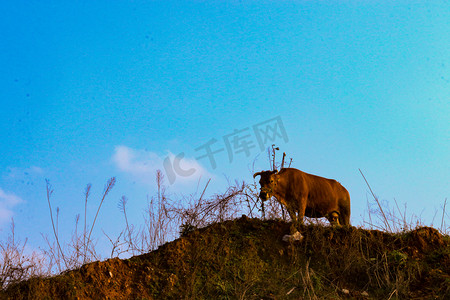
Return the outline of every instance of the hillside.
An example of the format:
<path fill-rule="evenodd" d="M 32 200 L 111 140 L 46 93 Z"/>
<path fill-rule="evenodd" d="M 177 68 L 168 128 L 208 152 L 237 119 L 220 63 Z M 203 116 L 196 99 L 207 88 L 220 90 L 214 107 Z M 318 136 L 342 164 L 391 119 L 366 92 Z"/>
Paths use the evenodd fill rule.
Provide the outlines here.
<path fill-rule="evenodd" d="M 291 244 L 282 241 L 282 236 L 289 232 L 290 224 L 283 221 L 252 219 L 243 216 L 238 219 L 215 224 L 190 232 L 150 253 L 123 260 L 117 258 L 85 265 L 80 268 L 49 278 L 36 278 L 11 286 L 0 294 L 2 299 L 26 299 L 30 298 L 47 299 L 204 299 L 296 299 L 325 298 L 329 299 L 352 298 L 364 299 L 397 298 L 450 299 L 450 237 L 441 235 L 433 228 L 424 227 L 400 234 L 389 234 L 379 231 L 347 227 L 336 228 L 322 225 L 309 225 L 302 228 L 305 239 L 299 243 Z"/>

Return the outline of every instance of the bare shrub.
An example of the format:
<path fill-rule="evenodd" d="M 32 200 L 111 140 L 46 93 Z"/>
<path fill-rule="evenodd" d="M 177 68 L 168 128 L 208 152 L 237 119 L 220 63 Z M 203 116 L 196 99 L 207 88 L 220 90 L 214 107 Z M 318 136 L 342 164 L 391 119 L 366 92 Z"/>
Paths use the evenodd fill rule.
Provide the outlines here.
<path fill-rule="evenodd" d="M 118 206 L 124 217 L 125 223 L 125 227 L 119 236 L 115 241 L 108 237 L 112 246 L 111 257 L 122 255 L 135 255 L 145 253 L 155 249 L 159 246 L 172 239 L 177 237 L 173 234 L 176 222 L 174 212 L 170 203 L 171 201 L 166 195 L 166 189 L 164 185 L 164 177 L 161 171 L 157 170 L 156 174 L 157 194 L 152 197 L 147 197 L 147 207 L 144 212 L 143 217 L 144 225 L 136 226 L 129 222 L 127 215 L 127 203 L 128 199 L 124 195 L 119 201 Z"/>
<path fill-rule="evenodd" d="M 79 213 L 75 218 L 75 228 L 72 234 L 71 240 L 65 244 L 61 242 L 58 232 L 59 206 L 56 210 L 56 221 L 54 220 L 51 202 L 51 198 L 53 190 L 49 180 L 46 180 L 47 199 L 53 231 L 54 239 L 52 239 L 47 235 L 42 235 L 47 245 L 47 249 L 42 250 L 44 256 L 47 257 L 48 267 L 52 274 L 79 267 L 85 263 L 101 259 L 101 257 L 96 251 L 95 247 L 96 245 L 92 238 L 92 234 L 99 212 L 106 197 L 114 186 L 116 179 L 113 177 L 107 181 L 94 218 L 91 227 L 87 223 L 87 205 L 91 188 L 90 184 L 87 185 L 85 192 L 85 201 L 84 224 L 83 232 L 78 232 L 78 228 L 80 217 Z"/>
<path fill-rule="evenodd" d="M 15 238 L 15 226 L 14 221 L 12 218 L 10 232 L 6 241 L 0 242 L 0 288 L 3 289 L 10 284 L 16 283 L 29 278 L 42 275 L 47 274 L 45 258 L 34 251 L 30 254 L 26 253 L 26 247 L 27 239 L 23 242 Z"/>
<path fill-rule="evenodd" d="M 147 198 L 147 207 L 143 215 L 144 225 L 138 226 L 129 223 L 126 210 L 127 199 L 124 195 L 119 201 L 118 207 L 124 215 L 125 227 L 121 234 L 121 238 L 114 240 L 108 237 L 114 250 L 110 252 L 112 256 L 121 254 L 134 255 L 148 252 L 167 242 L 176 238 L 180 232 L 183 235 L 195 229 L 204 227 L 210 224 L 232 219 L 243 214 L 253 217 L 260 217 L 262 212 L 258 198 L 256 183 L 252 187 L 244 182 L 236 182 L 230 185 L 224 193 L 216 194 L 209 197 L 205 196 L 210 180 L 205 185 L 200 195 L 196 193 L 176 199 L 169 199 L 166 194 L 166 188 L 164 184 L 164 177 L 159 169 L 156 173 L 157 195 Z M 271 218 L 276 215 L 275 205 L 269 209 Z"/>
<path fill-rule="evenodd" d="M 166 195 L 166 188 L 164 185 L 164 177 L 161 171 L 157 170 L 156 174 L 157 190 L 157 195 L 147 200 L 147 207 L 144 214 L 144 229 L 140 236 L 141 242 L 141 250 L 147 252 L 155 249 L 160 245 L 175 237 L 173 233 L 176 227 L 174 227 L 175 216 L 171 211 L 171 200 Z"/>
<path fill-rule="evenodd" d="M 232 218 L 239 214 L 244 212 L 241 204 L 243 203 L 245 197 L 243 193 L 245 187 L 245 183 L 240 183 L 236 182 L 235 185 L 230 186 L 223 194 L 216 194 L 209 198 L 204 199 L 202 194 L 199 199 L 185 199 L 178 205 L 180 206 L 174 208 L 175 213 L 180 217 L 182 225 L 194 228 L 200 228 L 212 223 L 221 222 Z"/>

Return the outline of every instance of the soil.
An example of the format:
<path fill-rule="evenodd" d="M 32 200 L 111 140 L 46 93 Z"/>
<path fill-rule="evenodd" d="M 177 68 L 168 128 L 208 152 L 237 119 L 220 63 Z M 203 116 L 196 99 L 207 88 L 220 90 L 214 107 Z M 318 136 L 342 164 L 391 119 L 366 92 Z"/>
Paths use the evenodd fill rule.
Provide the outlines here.
<path fill-rule="evenodd" d="M 335 227 L 320 225 L 308 225 L 301 228 L 304 239 L 300 242 L 283 242 L 282 237 L 290 232 L 290 224 L 280 220 L 259 220 L 243 216 L 238 219 L 218 223 L 186 233 L 175 241 L 167 243 L 152 252 L 122 260 L 117 258 L 87 264 L 78 269 L 67 271 L 56 276 L 45 278 L 35 278 L 10 286 L 0 293 L 0 299 L 222 299 L 382 299 L 450 299 L 450 241 L 448 236 L 441 235 L 435 228 L 423 227 L 407 232 L 395 234 L 352 227 Z"/>

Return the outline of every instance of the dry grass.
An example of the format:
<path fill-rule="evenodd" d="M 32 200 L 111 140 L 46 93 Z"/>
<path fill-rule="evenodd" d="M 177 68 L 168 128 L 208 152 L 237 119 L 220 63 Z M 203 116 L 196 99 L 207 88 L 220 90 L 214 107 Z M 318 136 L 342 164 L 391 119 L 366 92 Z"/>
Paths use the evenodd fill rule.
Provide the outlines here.
<path fill-rule="evenodd" d="M 107 236 L 111 246 L 110 257 L 127 257 L 145 254 L 180 236 L 187 239 L 193 248 L 188 251 L 185 244 L 177 255 L 189 255 L 189 263 L 173 257 L 172 268 L 178 268 L 180 263 L 184 271 L 171 277 L 173 282 L 183 282 L 183 287 L 178 287 L 178 291 L 184 291 L 188 297 L 206 297 L 218 295 L 235 299 L 246 299 L 271 293 L 277 297 L 317 299 L 328 295 L 337 298 L 350 296 L 363 297 L 366 290 L 386 298 L 407 297 L 419 279 L 430 272 L 428 262 L 418 264 L 415 260 L 424 258 L 410 249 L 418 249 L 424 253 L 427 243 L 440 239 L 433 231 L 421 232 L 415 219 L 407 217 L 406 210 L 401 210 L 397 203 L 391 208 L 382 205 L 365 179 L 375 202 L 369 208 L 369 220 L 364 222 L 364 227 L 382 231 L 369 231 L 353 227 L 332 228 L 328 226 L 321 220 L 312 219 L 303 226 L 305 241 L 299 245 L 283 245 L 280 240 L 285 228 L 289 227 L 281 205 L 273 198 L 263 204 L 258 200 L 259 188 L 256 183 L 235 182 L 223 193 L 206 197 L 209 180 L 200 194 L 194 194 L 177 199 L 171 199 L 167 196 L 162 173 L 157 171 L 156 178 L 158 190 L 156 195 L 147 199 L 147 205 L 141 225 L 131 223 L 127 214 L 128 199 L 124 196 L 119 200 L 118 207 L 123 215 L 124 230 L 115 238 Z M 47 196 L 54 237 L 44 236 L 48 247 L 40 253 L 25 255 L 26 243 L 15 240 L 13 224 L 11 237 L 0 244 L 1 264 L 0 282 L 3 289 L 32 277 L 45 276 L 79 268 L 86 263 L 102 259 L 95 249 L 95 240 L 92 233 L 102 206 L 115 182 L 114 177 L 107 182 L 91 226 L 87 219 L 87 207 L 91 186 L 87 186 L 85 193 L 85 207 L 82 229 L 78 230 L 81 215 L 76 215 L 74 232 L 70 241 L 61 241 L 58 234 L 59 208 L 54 216 L 51 203 L 52 188 L 47 182 Z M 445 200 L 440 216 L 440 233 L 449 235 L 448 216 Z M 435 253 L 431 251 L 427 259 L 432 261 L 449 255 L 448 249 Z M 250 222 L 245 219 L 237 226 L 233 220 L 242 215 L 257 218 Z M 206 230 L 213 230 L 213 236 L 200 235 Z M 414 239 L 424 241 L 422 245 L 411 245 Z M 167 295 L 176 294 L 177 289 L 165 290 Z M 270 260 L 274 260 L 276 265 L 271 265 Z"/>
<path fill-rule="evenodd" d="M 15 225 L 12 219 L 11 224 L 10 233 L 6 241 L 0 241 L 0 287 L 3 289 L 12 284 L 37 276 L 47 275 L 49 272 L 45 257 L 36 252 L 29 254 L 26 253 L 26 247 L 27 239 L 23 243 L 15 237 Z"/>
<path fill-rule="evenodd" d="M 364 227 L 371 229 L 376 229 L 391 233 L 396 233 L 410 231 L 426 225 L 420 220 L 420 218 L 414 214 L 408 215 L 406 202 L 402 209 L 394 198 L 393 205 L 389 207 L 389 203 L 383 204 L 378 198 L 372 190 L 366 178 L 360 169 L 359 170 L 366 183 L 373 198 L 372 202 L 367 199 L 367 204 L 368 220 L 363 220 Z M 444 235 L 449 235 L 450 231 L 450 225 L 446 222 L 450 217 L 446 209 L 447 200 L 446 198 L 439 214 L 436 210 L 435 217 L 440 215 L 440 225 L 435 227 Z M 431 225 L 433 228 L 434 219 Z"/>

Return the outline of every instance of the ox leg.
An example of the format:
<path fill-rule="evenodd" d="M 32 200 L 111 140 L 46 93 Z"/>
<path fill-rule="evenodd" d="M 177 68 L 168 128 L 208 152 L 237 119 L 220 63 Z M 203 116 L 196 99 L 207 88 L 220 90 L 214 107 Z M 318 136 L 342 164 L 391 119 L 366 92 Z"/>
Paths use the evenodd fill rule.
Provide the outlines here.
<path fill-rule="evenodd" d="M 291 234 L 293 234 L 297 232 L 298 230 L 298 219 L 294 210 L 288 208 L 287 210 L 290 217 L 291 217 L 292 223 L 290 230 Z"/>
<path fill-rule="evenodd" d="M 303 224 L 306 208 L 307 198 L 302 198 L 300 201 L 299 205 L 298 214 L 298 222 L 297 227 L 299 231 L 300 229 L 300 225 L 304 225 Z"/>
<path fill-rule="evenodd" d="M 341 222 L 340 221 L 341 217 L 339 213 L 335 211 L 333 211 L 327 215 L 327 218 L 331 225 L 335 226 L 339 226 Z"/>
<path fill-rule="evenodd" d="M 349 212 L 348 212 L 344 211 L 346 212 L 341 212 L 341 214 L 339 216 L 339 222 L 343 225 L 350 225 L 350 216 Z"/>
<path fill-rule="evenodd" d="M 298 216 L 297 217 L 296 211 L 291 208 L 287 207 L 286 206 L 289 215 L 290 215 L 292 222 L 292 224 L 290 230 L 291 235 L 287 235 L 283 236 L 283 241 L 290 242 L 298 242 L 302 241 L 304 237 L 301 234 L 299 230 L 299 224 L 303 219 Z"/>
<path fill-rule="evenodd" d="M 350 199 L 346 199 L 341 201 L 340 200 L 339 211 L 339 220 L 340 224 L 346 226 L 346 225 L 350 225 Z"/>
<path fill-rule="evenodd" d="M 301 201 L 301 203 L 305 203 L 304 205 L 301 205 L 299 210 L 294 209 L 290 208 L 290 210 L 288 207 L 288 212 L 291 217 L 292 221 L 291 232 L 292 234 L 300 231 L 300 226 L 303 225 L 303 219 L 305 214 L 306 204 L 306 202 L 305 201 Z"/>

